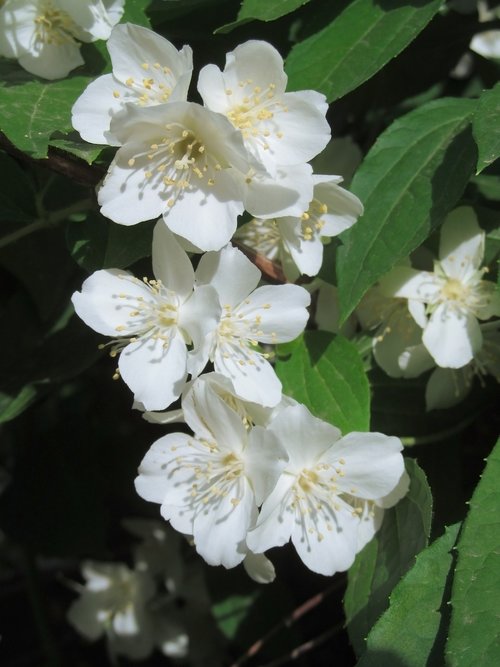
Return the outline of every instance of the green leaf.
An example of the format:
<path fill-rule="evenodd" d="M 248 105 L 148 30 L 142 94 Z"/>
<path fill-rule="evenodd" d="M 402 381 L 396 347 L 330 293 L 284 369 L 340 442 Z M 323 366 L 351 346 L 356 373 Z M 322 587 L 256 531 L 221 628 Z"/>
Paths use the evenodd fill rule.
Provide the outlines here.
<path fill-rule="evenodd" d="M 66 135 L 59 133 L 57 138 L 52 138 L 49 145 L 74 155 L 86 161 L 88 164 L 92 164 L 99 156 L 105 147 L 101 145 L 96 145 L 88 143 L 82 140 L 76 132 L 72 132 Z"/>
<path fill-rule="evenodd" d="M 442 624 L 446 622 L 447 591 L 453 559 L 450 552 L 455 544 L 460 523 L 446 529 L 445 533 L 417 556 L 415 564 L 394 589 L 390 597 L 390 606 L 371 630 L 367 640 L 367 648 L 356 667 L 423 667 L 443 667 L 443 655 L 437 656 L 435 643 Z"/>
<path fill-rule="evenodd" d="M 0 424 L 7 422 L 15 418 L 30 406 L 37 397 L 37 388 L 33 385 L 26 385 L 13 396 L 4 392 L 0 392 Z"/>
<path fill-rule="evenodd" d="M 476 147 L 471 134 L 470 119 L 475 108 L 473 100 L 445 98 L 430 103 L 396 120 L 379 138 L 368 154 L 354 178 L 351 188 L 365 206 L 364 214 L 351 229 L 341 235 L 342 243 L 337 255 L 337 273 L 341 316 L 344 322 L 370 286 L 423 242 L 457 203 L 475 167 L 476 161 Z"/>
<path fill-rule="evenodd" d="M 233 595 L 226 598 L 212 607 L 212 612 L 216 620 L 218 627 L 227 638 L 233 639 L 236 635 L 240 626 L 252 608 L 259 594 L 258 590 L 246 595 Z"/>
<path fill-rule="evenodd" d="M 91 214 L 84 221 L 72 223 L 68 228 L 66 240 L 71 254 L 78 264 L 90 272 L 104 268 L 126 268 L 138 260 L 151 255 L 152 234 L 155 222 L 148 222 L 130 227 L 116 224 L 96 214 Z"/>
<path fill-rule="evenodd" d="M 473 121 L 473 133 L 478 147 L 477 174 L 490 164 L 497 159 L 500 154 L 500 127 L 498 120 L 500 113 L 500 83 L 495 85 L 492 89 L 486 91 L 481 95 Z"/>
<path fill-rule="evenodd" d="M 76 100 L 92 79 L 84 76 L 73 76 L 66 79 L 53 82 L 29 81 L 20 85 L 4 85 L 0 87 L 0 129 L 17 148 L 35 158 L 46 158 L 50 137 L 57 130 L 67 134 L 72 130 L 71 119 L 71 108 Z"/>
<path fill-rule="evenodd" d="M 381 528 L 373 539 L 358 555 L 348 574 L 348 584 L 344 600 L 344 605 L 348 630 L 351 642 L 358 655 L 365 651 L 365 640 L 371 628 L 388 605 L 390 593 L 401 578 L 413 564 L 415 557 L 427 544 L 430 532 L 432 509 L 432 496 L 424 473 L 412 459 L 406 459 L 406 469 L 410 477 L 410 488 L 408 494 L 394 507 L 386 511 Z"/>
<path fill-rule="evenodd" d="M 381 2 L 374 0 L 353 0 L 329 25 L 295 46 L 288 56 L 286 64 L 290 90 L 311 89 L 322 91 L 330 102 L 341 97 L 367 80 L 406 47 L 430 21 L 442 4 L 441 0 L 432 0 L 415 3 L 402 3 L 398 0 L 388 0 Z"/>
<path fill-rule="evenodd" d="M 126 0 L 124 14 L 121 20 L 122 23 L 127 22 L 151 28 L 151 24 L 148 17 L 145 12 L 151 3 L 151 0 Z"/>
<path fill-rule="evenodd" d="M 500 442 L 499 440 L 488 458 L 486 468 L 470 502 L 470 507 L 458 545 L 458 556 L 451 598 L 452 612 L 449 634 L 446 650 L 447 664 L 451 667 L 487 666 L 498 664 L 500 653 L 500 636 L 499 629 L 500 607 L 500 520 L 499 516 L 500 498 Z"/>
<path fill-rule="evenodd" d="M 255 19 L 263 21 L 272 21 L 291 12 L 307 3 L 311 0 L 266 0 L 266 3 L 261 0 L 242 0 L 240 9 L 236 20 L 223 26 L 215 31 L 217 33 L 225 33 L 242 24 Z"/>
<path fill-rule="evenodd" d="M 283 384 L 283 391 L 308 407 L 314 415 L 335 425 L 344 433 L 352 431 L 365 431 L 369 429 L 370 401 L 369 386 L 360 356 L 355 346 L 343 337 L 320 331 L 311 331 L 305 333 L 303 338 L 291 346 L 291 354 L 286 360 L 278 358 L 276 365 L 276 371 Z M 278 355 L 286 353 L 287 347 L 279 346 Z"/>

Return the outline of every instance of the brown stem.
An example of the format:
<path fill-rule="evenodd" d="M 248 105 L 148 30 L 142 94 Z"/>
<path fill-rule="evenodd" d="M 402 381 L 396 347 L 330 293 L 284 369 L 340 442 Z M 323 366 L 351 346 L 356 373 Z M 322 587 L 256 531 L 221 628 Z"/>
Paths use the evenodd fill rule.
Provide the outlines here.
<path fill-rule="evenodd" d="M 238 659 L 233 663 L 231 667 L 240 667 L 257 654 L 268 641 L 282 629 L 291 627 L 297 621 L 320 604 L 332 593 L 339 588 L 342 583 L 343 579 L 337 579 L 334 583 L 323 591 L 311 597 L 295 609 L 286 617 L 282 619 L 261 638 L 251 645 L 247 651 Z"/>

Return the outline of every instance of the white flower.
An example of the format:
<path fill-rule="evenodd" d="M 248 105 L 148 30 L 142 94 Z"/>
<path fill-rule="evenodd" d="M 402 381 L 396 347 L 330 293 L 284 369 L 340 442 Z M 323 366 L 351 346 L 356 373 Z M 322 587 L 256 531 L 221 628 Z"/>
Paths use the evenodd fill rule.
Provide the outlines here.
<path fill-rule="evenodd" d="M 422 341 L 438 366 L 449 368 L 459 368 L 470 362 L 482 345 L 482 336 L 478 321 L 500 315 L 500 295 L 494 283 L 481 279 L 486 269 L 480 269 L 484 253 L 484 232 L 479 228 L 474 211 L 468 207 L 461 207 L 450 213 L 442 227 L 440 240 L 439 261 L 435 262 L 434 272 L 420 271 L 404 267 L 397 267 L 380 282 L 384 295 L 411 299 L 426 304 L 430 317 L 424 328 Z"/>
<path fill-rule="evenodd" d="M 214 65 L 206 65 L 199 74 L 198 89 L 206 106 L 213 111 L 224 114 L 241 133 L 248 149 L 265 168 L 272 177 L 278 165 L 295 165 L 307 162 L 321 151 L 329 141 L 330 129 L 325 117 L 328 106 L 323 95 L 312 90 L 289 93 L 285 92 L 287 80 L 280 54 L 268 43 L 261 41 L 248 41 L 226 55 L 226 65 L 223 72 Z"/>
<path fill-rule="evenodd" d="M 281 399 L 281 384 L 267 358 L 269 354 L 260 352 L 257 348 L 258 342 L 272 344 L 294 340 L 303 330 L 308 318 L 307 306 L 310 302 L 310 295 L 301 287 L 289 284 L 256 288 L 260 278 L 260 271 L 236 248 L 228 246 L 218 253 L 207 253 L 201 259 L 196 272 L 197 285 L 212 285 L 218 293 L 223 313 L 217 329 L 207 334 L 204 345 L 190 355 L 189 370 L 194 377 L 201 372 L 209 359 L 213 361 L 215 370 L 230 379 L 237 395 L 245 400 L 267 407 L 275 407 Z"/>
<path fill-rule="evenodd" d="M 220 308 L 215 290 L 208 286 L 199 288 L 193 293 L 194 273 L 189 259 L 161 220 L 155 227 L 153 242 L 153 266 L 155 279 L 141 281 L 127 272 L 113 269 L 97 271 L 84 282 L 81 292 L 76 292 L 72 298 L 75 310 L 85 323 L 99 333 L 113 337 L 111 355 L 119 355 L 119 373 L 134 393 L 135 399 L 151 410 L 165 408 L 180 395 L 186 379 L 187 343 L 200 344 L 210 329 L 215 328 L 220 315 Z"/>
<path fill-rule="evenodd" d="M 408 485 L 401 453 L 402 447 L 400 439 L 376 433 L 351 433 L 343 437 L 338 429 L 312 416 L 305 406 L 299 405 L 280 411 L 267 430 L 276 436 L 289 455 L 289 460 L 273 491 L 263 504 L 256 527 L 248 533 L 247 544 L 252 551 L 260 553 L 274 546 L 281 546 L 291 540 L 300 557 L 309 569 L 324 575 L 346 570 L 351 566 L 358 551 L 373 537 L 382 519 L 382 509 L 396 503 L 406 492 Z"/>
<path fill-rule="evenodd" d="M 73 106 L 72 115 L 72 125 L 86 141 L 98 144 L 120 145 L 118 141 L 109 132 L 111 118 L 124 109 L 125 103 L 132 103 L 141 106 L 150 106 L 176 101 L 185 101 L 192 73 L 192 52 L 190 46 L 185 46 L 179 51 L 167 40 L 147 28 L 130 24 L 121 24 L 113 28 L 107 44 L 114 72 L 99 77 L 89 85 Z"/>
<path fill-rule="evenodd" d="M 317 275 L 321 267 L 323 259 L 323 248 L 322 237 L 333 237 L 352 226 L 363 211 L 363 206 L 357 197 L 338 185 L 342 180 L 342 176 L 313 175 L 314 188 L 312 200 L 295 217 L 289 216 L 266 221 L 257 219 L 241 227 L 236 235 L 238 239 L 271 259 L 279 258 L 286 275 L 291 278 L 296 278 L 298 274 Z"/>
<path fill-rule="evenodd" d="M 155 642 L 153 620 L 146 606 L 155 594 L 155 584 L 147 573 L 130 570 L 126 565 L 119 563 L 99 563 L 90 561 L 83 564 L 82 572 L 86 582 L 82 590 L 80 598 L 73 603 L 68 611 L 68 620 L 75 629 L 89 640 L 94 641 L 105 635 L 112 655 L 125 655 L 132 659 L 144 659 L 152 652 Z"/>
<path fill-rule="evenodd" d="M 241 188 L 233 175 L 233 166 L 246 173 L 248 166 L 248 156 L 240 136 L 227 119 L 196 104 L 185 102 L 173 102 L 169 104 L 143 108 L 128 104 L 126 112 L 111 119 L 110 132 L 121 144 L 98 194 L 102 214 L 120 224 L 131 225 L 163 214 L 166 225 L 175 233 L 201 250 L 218 250 L 228 242 L 236 228 L 237 216 L 243 212 Z"/>
<path fill-rule="evenodd" d="M 123 11 L 124 0 L 115 0 L 107 9 L 107 3 L 102 0 L 34 0 L 30 2 L 23 0 L 6 0 L 0 10 L 0 31 L 3 55 L 17 59 L 23 68 L 36 75 L 51 80 L 66 76 L 70 71 L 84 62 L 80 53 L 80 42 L 90 42 L 100 39 L 107 39 L 115 22 L 119 20 Z"/>
<path fill-rule="evenodd" d="M 199 383 L 196 387 L 196 401 L 183 407 L 186 421 L 195 434 L 194 437 L 181 433 L 169 434 L 154 443 L 142 462 L 135 483 L 138 494 L 148 501 L 160 503 L 162 516 L 178 531 L 193 535 L 197 550 L 209 564 L 233 567 L 242 562 L 248 551 L 245 542 L 247 532 L 254 524 L 257 517 L 257 508 L 272 489 L 284 465 L 285 455 L 281 447 L 264 428 L 257 426 L 248 431 L 239 416 L 215 393 L 207 390 L 207 384 Z"/>

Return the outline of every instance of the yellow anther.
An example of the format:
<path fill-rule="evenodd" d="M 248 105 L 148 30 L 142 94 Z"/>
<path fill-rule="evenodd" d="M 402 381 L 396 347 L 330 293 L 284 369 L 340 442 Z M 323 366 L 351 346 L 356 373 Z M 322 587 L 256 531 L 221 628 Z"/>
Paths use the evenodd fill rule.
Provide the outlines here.
<path fill-rule="evenodd" d="M 117 99 L 118 98 L 120 97 L 120 93 L 119 92 L 115 90 L 114 92 L 113 90 L 113 97 Z"/>
<path fill-rule="evenodd" d="M 134 166 L 135 162 L 135 158 L 131 158 L 128 160 L 128 164 L 130 167 Z"/>
<path fill-rule="evenodd" d="M 145 70 L 148 70 L 149 68 L 149 64 L 147 63 L 142 63 L 141 67 Z"/>

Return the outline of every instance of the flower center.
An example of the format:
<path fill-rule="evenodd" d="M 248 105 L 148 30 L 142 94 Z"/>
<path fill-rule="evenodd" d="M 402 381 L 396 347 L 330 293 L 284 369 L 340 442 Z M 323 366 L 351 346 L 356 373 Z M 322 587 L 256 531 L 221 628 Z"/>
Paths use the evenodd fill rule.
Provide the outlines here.
<path fill-rule="evenodd" d="M 144 174 L 146 181 L 153 181 L 163 187 L 167 197 L 167 204 L 170 208 L 174 206 L 177 199 L 183 192 L 196 189 L 198 182 L 210 187 L 216 184 L 216 175 L 222 168 L 215 158 L 207 153 L 204 143 L 196 136 L 194 132 L 183 127 L 176 123 L 165 125 L 167 132 L 158 142 L 150 145 L 150 150 L 139 154 L 134 158 L 129 159 L 128 165 L 133 168 L 137 160 L 146 158 L 149 164 Z"/>
<path fill-rule="evenodd" d="M 158 62 L 152 63 L 145 62 L 140 65 L 144 71 L 144 77 L 138 81 L 131 76 L 125 80 L 125 85 L 135 92 L 139 94 L 139 106 L 145 106 L 159 104 L 167 102 L 171 95 L 176 82 L 171 68 Z M 118 98 L 121 94 L 116 90 L 113 95 Z"/>
<path fill-rule="evenodd" d="M 274 117 L 276 112 L 288 112 L 287 107 L 282 102 L 275 100 L 275 84 L 270 82 L 266 88 L 254 86 L 252 79 L 238 82 L 238 86 L 243 94 L 241 102 L 234 105 L 227 111 L 227 116 L 233 126 L 241 131 L 244 139 L 258 139 L 263 150 L 268 150 L 269 146 L 266 139 L 273 134 L 280 139 L 284 136 L 278 128 Z M 233 94 L 232 90 L 226 88 L 225 92 L 229 99 Z"/>
<path fill-rule="evenodd" d="M 78 33 L 78 27 L 67 13 L 55 8 L 53 4 L 50 0 L 45 0 L 41 6 L 41 12 L 34 20 L 36 25 L 35 34 L 36 39 L 46 44 L 53 44 L 59 46 L 68 43 L 75 43 L 75 37 Z"/>
<path fill-rule="evenodd" d="M 462 302 L 466 301 L 469 295 L 469 289 L 459 280 L 455 278 L 448 278 L 445 283 L 441 290 L 441 297 L 445 300 L 450 300 Z"/>

